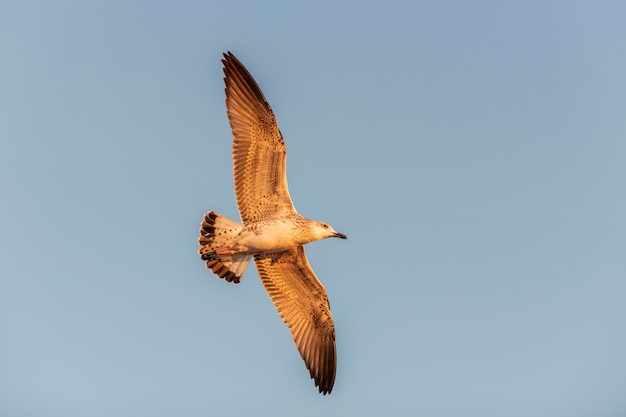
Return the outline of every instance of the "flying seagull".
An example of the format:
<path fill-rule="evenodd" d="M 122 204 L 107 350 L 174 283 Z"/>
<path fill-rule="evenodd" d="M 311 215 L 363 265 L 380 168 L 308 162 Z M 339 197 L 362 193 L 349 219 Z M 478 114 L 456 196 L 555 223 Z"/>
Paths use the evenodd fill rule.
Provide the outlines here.
<path fill-rule="evenodd" d="M 227 114 L 233 134 L 232 154 L 234 167 L 234 187 L 242 224 L 211 211 L 205 214 L 200 230 L 199 253 L 209 269 L 228 282 L 239 283 L 250 261 L 254 257 L 259 277 L 282 319 L 290 329 L 297 348 L 321 394 L 330 393 L 333 387 L 336 371 L 335 329 L 325 289 L 314 273 L 307 259 L 303 245 L 314 241 L 332 237 L 346 239 L 345 235 L 337 232 L 328 224 L 306 218 L 297 213 L 290 198 L 286 176 L 286 148 L 274 114 L 258 85 L 245 67 L 231 52 L 226 52 L 223 59 Z"/>

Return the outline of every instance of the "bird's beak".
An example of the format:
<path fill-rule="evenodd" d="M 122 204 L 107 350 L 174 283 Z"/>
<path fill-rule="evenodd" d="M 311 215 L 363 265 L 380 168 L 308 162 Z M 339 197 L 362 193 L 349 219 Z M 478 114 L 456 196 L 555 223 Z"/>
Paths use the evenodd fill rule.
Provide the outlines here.
<path fill-rule="evenodd" d="M 343 239 L 347 239 L 347 236 L 343 234 L 340 233 L 336 233 L 331 236 L 334 237 Z"/>

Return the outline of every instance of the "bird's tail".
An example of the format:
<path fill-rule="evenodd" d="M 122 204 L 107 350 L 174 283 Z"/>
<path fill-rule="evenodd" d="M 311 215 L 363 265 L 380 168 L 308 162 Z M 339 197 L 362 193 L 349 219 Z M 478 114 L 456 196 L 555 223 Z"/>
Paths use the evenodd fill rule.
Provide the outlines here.
<path fill-rule="evenodd" d="M 215 251 L 221 248 L 227 247 L 233 243 L 236 237 L 243 228 L 241 224 L 227 218 L 212 211 L 205 213 L 204 219 L 199 230 L 200 234 L 198 241 L 201 246 L 199 253 L 202 259 L 206 261 L 206 267 L 210 269 L 221 278 L 229 282 L 239 283 L 241 278 L 244 274 L 252 257 L 251 255 L 218 255 Z"/>

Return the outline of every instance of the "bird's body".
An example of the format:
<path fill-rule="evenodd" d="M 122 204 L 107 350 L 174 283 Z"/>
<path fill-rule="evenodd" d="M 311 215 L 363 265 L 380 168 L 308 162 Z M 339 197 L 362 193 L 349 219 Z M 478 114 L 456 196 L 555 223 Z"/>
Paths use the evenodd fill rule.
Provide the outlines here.
<path fill-rule="evenodd" d="M 206 245 L 201 248 L 200 253 L 203 258 L 209 257 L 211 252 L 215 252 L 224 259 L 224 255 L 260 255 L 281 252 L 297 246 L 328 237 L 339 237 L 341 236 L 326 224 L 302 217 L 298 213 L 290 216 L 262 221 L 252 223 L 240 229 L 238 233 L 227 243 L 217 247 Z"/>
<path fill-rule="evenodd" d="M 303 244 L 330 237 L 347 238 L 325 223 L 305 218 L 297 213 L 290 199 L 286 178 L 286 149 L 274 115 L 257 84 L 242 63 L 230 52 L 223 55 L 227 112 L 233 133 L 233 154 L 235 189 L 242 224 L 211 211 L 206 214 L 200 228 L 199 252 L 207 267 L 226 281 L 239 283 L 250 261 L 253 257 L 262 282 L 283 321 L 289 326 L 298 349 L 315 383 L 323 394 L 330 393 L 334 383 L 336 368 L 335 332 L 326 291 L 313 272 L 306 257 Z"/>

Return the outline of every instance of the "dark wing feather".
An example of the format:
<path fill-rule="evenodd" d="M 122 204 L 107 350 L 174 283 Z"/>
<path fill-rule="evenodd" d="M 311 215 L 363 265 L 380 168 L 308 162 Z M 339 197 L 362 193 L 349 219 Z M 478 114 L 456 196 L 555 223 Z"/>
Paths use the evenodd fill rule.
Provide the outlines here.
<path fill-rule="evenodd" d="M 227 113 L 234 138 L 232 147 L 234 170 L 234 185 L 240 215 L 243 223 L 247 224 L 295 213 L 288 189 L 286 175 L 286 148 L 274 114 L 257 84 L 245 67 L 232 53 L 227 52 L 222 61 L 224 66 Z"/>
<path fill-rule="evenodd" d="M 256 266 L 260 277 L 267 292 L 281 317 L 291 331 L 297 348 L 320 392 L 324 394 L 330 393 L 333 387 L 336 371 L 336 351 L 334 326 L 327 295 L 325 289 L 315 275 L 307 259 L 303 246 L 299 246 L 272 257 L 256 258 Z"/>

